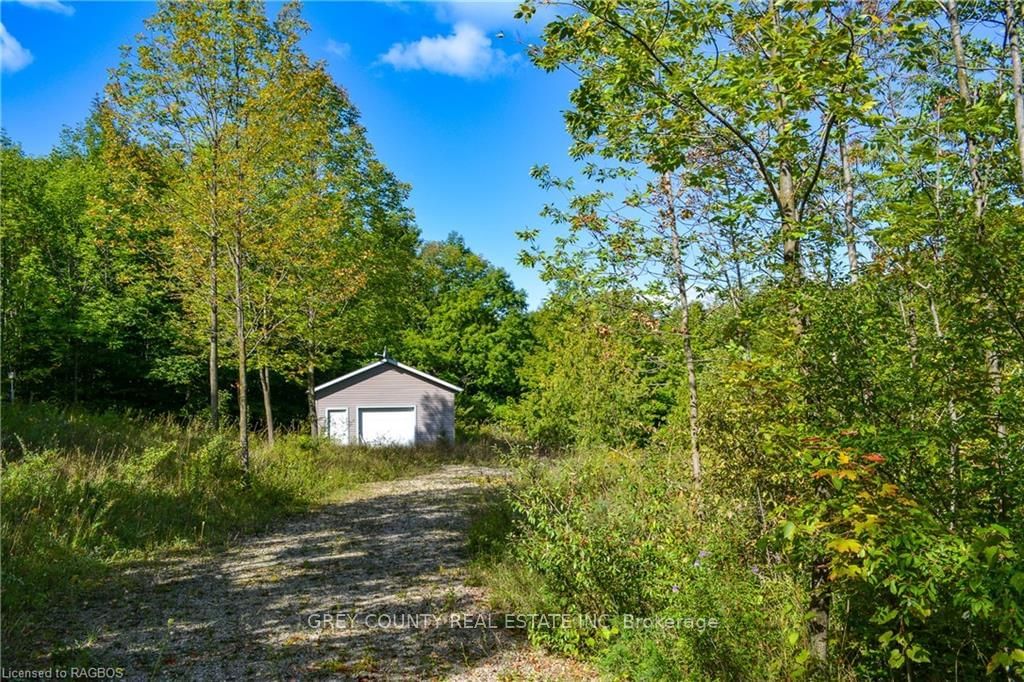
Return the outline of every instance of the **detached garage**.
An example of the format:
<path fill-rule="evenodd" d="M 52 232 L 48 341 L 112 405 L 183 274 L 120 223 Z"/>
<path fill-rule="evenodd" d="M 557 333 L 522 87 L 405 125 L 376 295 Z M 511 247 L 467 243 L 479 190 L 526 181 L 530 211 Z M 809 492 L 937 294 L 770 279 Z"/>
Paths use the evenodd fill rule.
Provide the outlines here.
<path fill-rule="evenodd" d="M 343 444 L 404 445 L 428 444 L 454 440 L 454 401 L 461 388 L 424 372 L 402 364 L 385 355 L 384 359 L 315 387 L 316 408 L 321 434 Z"/>

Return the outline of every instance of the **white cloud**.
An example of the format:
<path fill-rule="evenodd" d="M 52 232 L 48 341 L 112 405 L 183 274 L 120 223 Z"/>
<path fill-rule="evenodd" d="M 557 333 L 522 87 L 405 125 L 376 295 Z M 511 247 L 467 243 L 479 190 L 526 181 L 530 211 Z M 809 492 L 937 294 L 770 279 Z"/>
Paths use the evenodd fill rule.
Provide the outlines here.
<path fill-rule="evenodd" d="M 534 17 L 528 22 L 514 16 L 520 7 L 520 1 L 494 0 L 474 1 L 443 2 L 438 4 L 435 13 L 436 18 L 441 22 L 453 24 L 461 22 L 470 23 L 489 32 L 503 31 L 510 36 L 538 36 L 546 24 L 555 18 L 558 12 L 571 12 L 571 8 L 546 3 L 542 1 L 536 4 Z"/>
<path fill-rule="evenodd" d="M 30 51 L 23 47 L 7 30 L 0 22 L 0 70 L 11 73 L 18 71 L 30 64 L 33 60 L 33 56 Z"/>
<path fill-rule="evenodd" d="M 481 30 L 472 24 L 461 22 L 455 25 L 453 34 L 445 36 L 424 37 L 414 42 L 402 44 L 397 42 L 379 59 L 399 70 L 425 70 L 450 75 L 471 78 L 477 78 L 501 72 L 518 58 L 493 47 L 491 39 Z"/>
<path fill-rule="evenodd" d="M 494 1 L 496 2 L 453 2 L 439 3 L 436 8 L 435 15 L 439 21 L 452 24 L 463 22 L 472 24 L 488 31 L 501 30 L 507 30 L 524 22 L 514 19 L 514 15 L 519 7 L 519 2 Z"/>
<path fill-rule="evenodd" d="M 73 15 L 75 11 L 74 7 L 65 4 L 57 0 L 16 0 L 21 4 L 28 7 L 50 11 L 68 16 Z"/>
<path fill-rule="evenodd" d="M 351 45 L 344 42 L 339 42 L 332 39 L 328 39 L 325 50 L 330 54 L 334 55 L 343 59 L 348 57 L 351 52 Z"/>

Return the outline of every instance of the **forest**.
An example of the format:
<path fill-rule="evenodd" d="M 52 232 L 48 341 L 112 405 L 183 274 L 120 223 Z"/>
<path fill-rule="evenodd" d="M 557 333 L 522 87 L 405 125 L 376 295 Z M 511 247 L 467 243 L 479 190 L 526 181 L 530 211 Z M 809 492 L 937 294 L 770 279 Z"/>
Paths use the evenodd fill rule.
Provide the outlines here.
<path fill-rule="evenodd" d="M 532 176 L 551 198 L 522 239 L 521 262 L 539 272 L 551 292 L 535 311 L 509 277 L 453 234 L 442 243 L 422 240 L 405 185 L 376 156 L 347 91 L 298 47 L 305 28 L 298 3 L 272 17 L 260 3 L 161 4 L 94 104 L 91 116 L 45 157 L 29 156 L 4 136 L 2 203 L 3 541 L 4 641 L 36 631 L 29 615 L 74 575 L 69 600 L 128 553 L 202 544 L 313 503 L 331 487 L 409 472 L 402 453 L 341 459 L 318 438 L 312 386 L 369 362 L 380 349 L 460 386 L 457 448 L 492 450 L 515 473 L 478 514 L 468 536 L 477 578 L 503 613 L 611 614 L 611 621 L 529 629 L 532 645 L 592 664 L 611 679 L 1019 679 L 1024 673 L 1024 82 L 1019 0 L 764 0 L 576 0 L 565 4 L 527 1 L 512 11 L 520 21 L 546 21 L 539 43 L 526 48 L 533 67 L 574 74 L 564 113 L 576 175 L 559 177 L 539 159 Z M 188 513 L 154 525 L 133 497 L 149 485 Z M 624 617 L 714 618 L 721 628 L 630 629 Z"/>

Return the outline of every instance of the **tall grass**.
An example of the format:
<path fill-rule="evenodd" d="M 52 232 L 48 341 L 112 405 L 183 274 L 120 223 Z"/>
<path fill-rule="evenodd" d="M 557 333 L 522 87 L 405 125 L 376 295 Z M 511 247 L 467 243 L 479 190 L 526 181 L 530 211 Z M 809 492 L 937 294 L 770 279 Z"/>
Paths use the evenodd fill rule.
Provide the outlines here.
<path fill-rule="evenodd" d="M 303 435 L 286 434 L 272 447 L 255 447 L 248 480 L 244 482 L 232 433 L 210 431 L 198 423 L 180 423 L 170 418 L 110 412 L 99 414 L 41 404 L 4 406 L 0 455 L 3 465 L 0 493 L 0 540 L 4 645 L 29 641 L 44 609 L 58 603 L 72 604 L 102 582 L 112 568 L 177 551 L 214 546 L 261 527 L 280 516 L 304 510 L 337 493 L 364 482 L 392 479 L 425 471 L 445 462 L 486 459 L 489 448 L 344 448 Z"/>

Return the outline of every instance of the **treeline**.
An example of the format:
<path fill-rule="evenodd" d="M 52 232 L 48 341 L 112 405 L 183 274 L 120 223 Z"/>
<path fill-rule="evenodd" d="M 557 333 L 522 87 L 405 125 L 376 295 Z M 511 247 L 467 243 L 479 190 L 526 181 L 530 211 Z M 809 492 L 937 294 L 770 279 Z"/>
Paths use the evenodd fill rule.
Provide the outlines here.
<path fill-rule="evenodd" d="M 318 382 L 372 359 L 381 349 L 467 387 L 462 409 L 468 426 L 489 417 L 495 405 L 519 391 L 514 369 L 527 342 L 525 297 L 504 273 L 470 251 L 456 234 L 441 242 L 423 244 L 407 201 L 408 189 L 376 157 L 348 94 L 302 52 L 298 42 L 306 30 L 296 3 L 286 4 L 272 20 L 261 3 L 189 4 L 162 2 L 117 69 L 84 125 L 67 131 L 48 157 L 27 157 L 13 141 L 3 137 L 2 365 L 17 398 L 204 415 L 215 425 L 229 419 L 238 424 L 242 462 L 247 461 L 249 425 L 258 425 L 273 440 L 275 418 L 292 425 L 305 420 L 316 431 L 311 390 Z"/>
<path fill-rule="evenodd" d="M 713 631 L 552 630 L 534 633 L 550 646 L 596 656 L 614 674 L 648 679 L 945 678 L 1024 673 L 1024 122 L 1018 2 L 684 2 L 574 2 L 575 11 L 549 24 L 532 58 L 542 69 L 570 68 L 579 78 L 566 119 L 583 179 L 556 178 L 544 167 L 535 172 L 542 185 L 570 198 L 543 211 L 563 227 L 552 247 L 524 252 L 557 292 L 536 315 L 536 344 L 521 373 L 525 394 L 509 411 L 510 421 L 534 440 L 578 453 L 553 473 L 532 468 L 511 500 L 517 529 L 508 559 L 524 571 L 516 608 L 720 618 L 724 628 Z"/>

